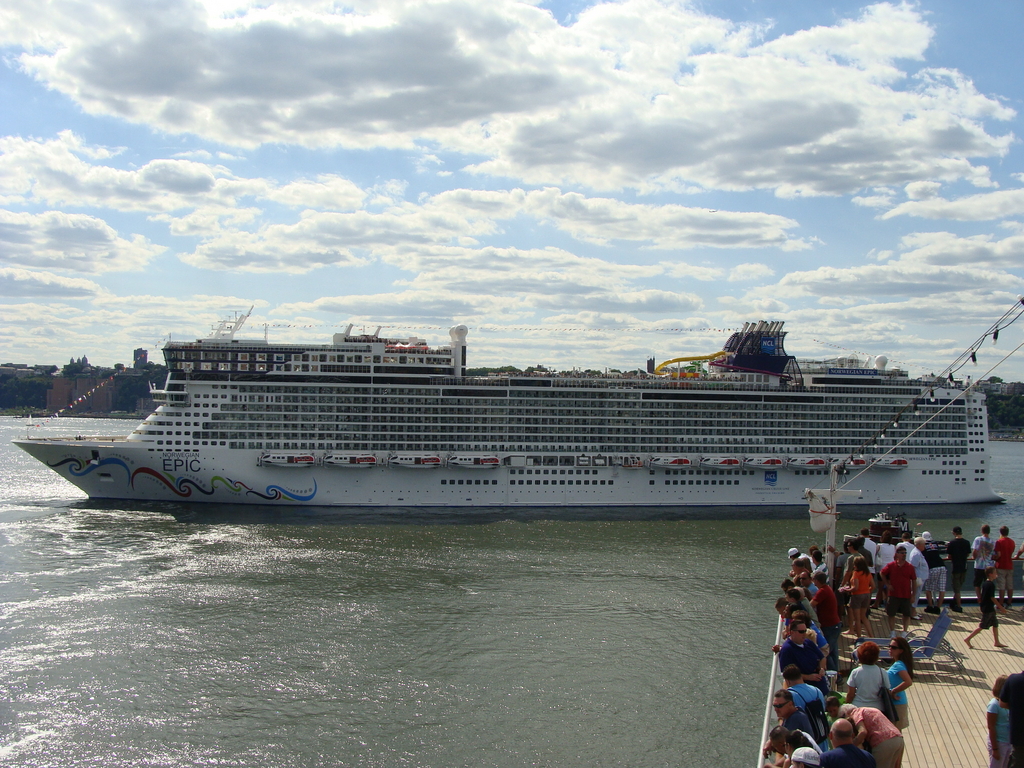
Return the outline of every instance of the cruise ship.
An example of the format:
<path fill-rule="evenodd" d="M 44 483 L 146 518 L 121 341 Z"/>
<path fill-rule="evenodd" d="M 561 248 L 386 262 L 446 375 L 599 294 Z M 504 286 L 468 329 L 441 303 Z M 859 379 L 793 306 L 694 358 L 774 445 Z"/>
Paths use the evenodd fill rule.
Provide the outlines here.
<path fill-rule="evenodd" d="M 806 506 L 805 489 L 828 487 L 830 469 L 838 464 L 840 484 L 857 490 L 845 503 L 879 505 L 993 502 L 1001 500 L 990 488 L 986 405 L 983 394 L 948 380 L 913 380 L 881 356 L 801 362 L 785 352 L 783 321 L 747 323 L 712 354 L 678 358 L 631 373 L 594 375 L 577 372 L 467 376 L 467 327 L 453 327 L 448 344 L 432 345 L 417 337 L 385 338 L 379 333 L 336 332 L 329 343 L 297 344 L 235 338 L 247 315 L 218 323 L 207 339 L 167 343 L 163 351 L 169 372 L 163 389 L 153 392 L 158 407 L 127 437 L 21 438 L 15 443 L 93 498 L 346 507 L 683 506 Z"/>

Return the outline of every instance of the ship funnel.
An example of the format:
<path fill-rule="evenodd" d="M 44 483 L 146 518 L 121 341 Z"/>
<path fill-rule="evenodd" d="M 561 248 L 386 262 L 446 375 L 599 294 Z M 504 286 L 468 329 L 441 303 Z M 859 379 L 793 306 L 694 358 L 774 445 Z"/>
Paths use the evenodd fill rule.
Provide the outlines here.
<path fill-rule="evenodd" d="M 449 331 L 451 342 L 453 370 L 453 376 L 460 379 L 464 374 L 466 362 L 466 338 L 469 330 L 467 326 L 463 325 L 453 326 Z"/>

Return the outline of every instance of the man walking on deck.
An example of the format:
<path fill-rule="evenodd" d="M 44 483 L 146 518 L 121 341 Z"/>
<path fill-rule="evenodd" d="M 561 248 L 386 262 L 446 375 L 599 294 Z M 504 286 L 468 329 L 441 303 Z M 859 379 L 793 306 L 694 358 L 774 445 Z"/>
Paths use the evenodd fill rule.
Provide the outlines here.
<path fill-rule="evenodd" d="M 957 526 L 952 529 L 954 537 L 947 545 L 946 549 L 951 565 L 951 573 L 953 592 L 953 602 L 950 609 L 955 612 L 963 612 L 961 597 L 961 589 L 966 577 L 966 562 L 972 551 L 970 542 L 963 538 L 961 526 Z"/>
<path fill-rule="evenodd" d="M 985 573 L 987 568 L 995 565 L 992 556 L 994 543 L 989 537 L 990 529 L 989 525 L 985 524 L 981 528 L 981 534 L 974 539 L 971 556 L 974 560 L 974 585 L 978 600 L 981 600 L 981 588 L 987 579 Z"/>

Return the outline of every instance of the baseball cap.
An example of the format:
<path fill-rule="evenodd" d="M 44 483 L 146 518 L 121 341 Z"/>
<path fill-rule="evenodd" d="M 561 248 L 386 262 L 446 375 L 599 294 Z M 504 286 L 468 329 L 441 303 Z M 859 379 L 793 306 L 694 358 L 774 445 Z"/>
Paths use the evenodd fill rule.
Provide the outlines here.
<path fill-rule="evenodd" d="M 926 542 L 930 542 L 934 540 L 931 533 L 926 531 L 922 533 L 922 537 Z"/>
<path fill-rule="evenodd" d="M 955 534 L 962 534 L 962 528 L 959 526 L 955 526 L 951 531 Z"/>
<path fill-rule="evenodd" d="M 820 766 L 820 757 L 818 752 L 812 748 L 808 747 L 801 747 L 793 751 L 791 758 L 791 762 L 795 763 L 799 762 L 805 765 L 816 766 Z"/>
<path fill-rule="evenodd" d="M 791 557 L 795 557 L 799 555 L 800 551 L 797 547 L 793 547 L 788 550 L 788 556 Z"/>

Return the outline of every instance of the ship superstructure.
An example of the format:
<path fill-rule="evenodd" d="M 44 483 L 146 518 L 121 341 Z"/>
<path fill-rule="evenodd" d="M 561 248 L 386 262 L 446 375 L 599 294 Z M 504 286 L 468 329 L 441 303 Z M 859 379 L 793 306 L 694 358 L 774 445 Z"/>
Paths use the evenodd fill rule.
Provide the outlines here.
<path fill-rule="evenodd" d="M 346 329 L 327 344 L 284 344 L 234 338 L 241 321 L 221 324 L 207 339 L 166 344 L 164 354 L 169 370 L 160 405 L 127 438 L 24 439 L 17 444 L 94 497 L 359 506 L 665 505 L 805 505 L 804 488 L 818 486 L 835 462 L 856 482 L 862 504 L 998 502 L 988 483 L 987 422 L 984 395 L 943 382 L 912 380 L 881 357 L 798 362 L 785 352 L 782 322 L 749 323 L 729 338 L 721 353 L 677 360 L 707 360 L 703 375 L 669 366 L 665 372 L 589 376 L 578 373 L 466 377 L 467 328 L 451 328 L 449 343 L 435 347 L 416 337 L 396 339 Z M 876 433 L 903 410 L 903 416 L 882 435 Z"/>

